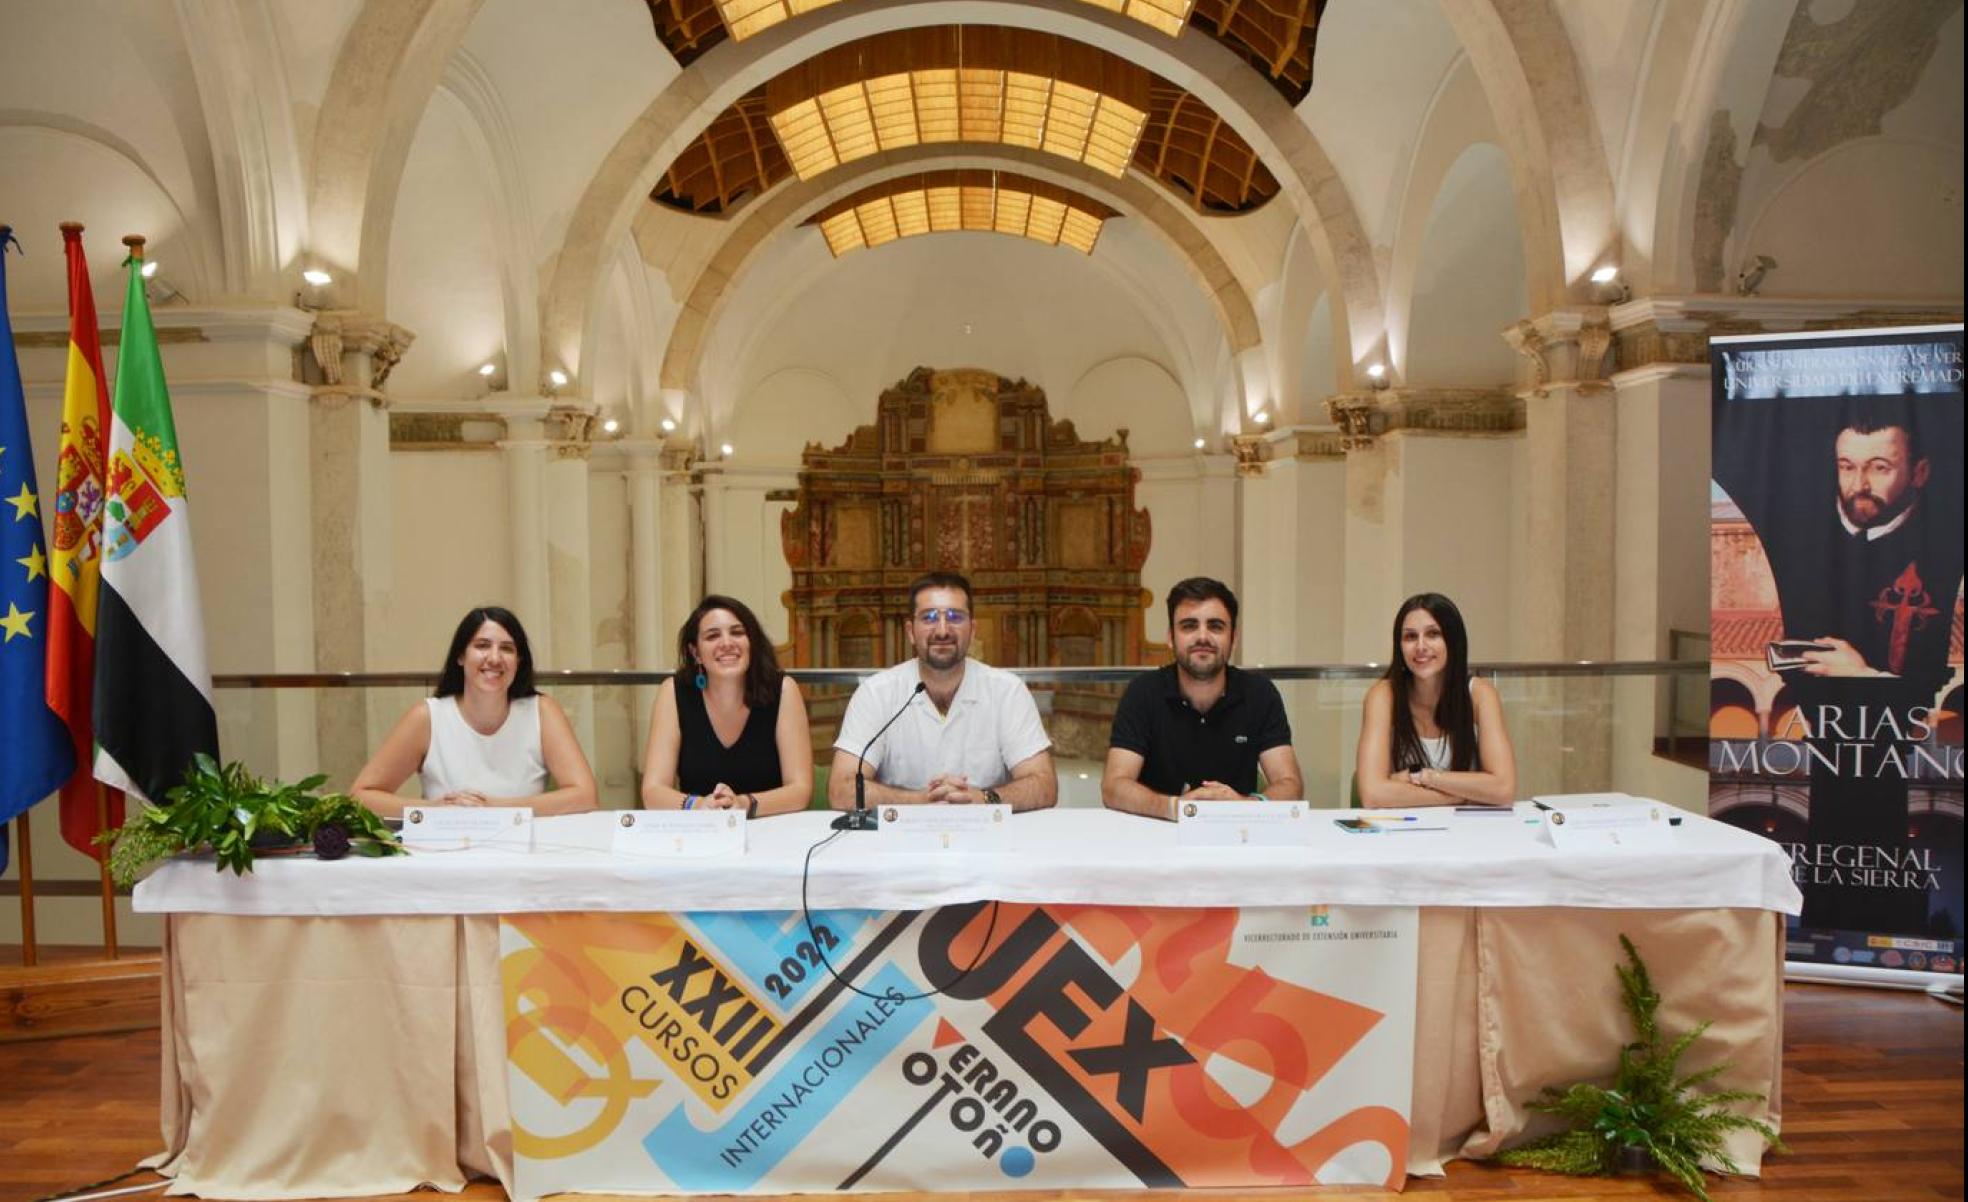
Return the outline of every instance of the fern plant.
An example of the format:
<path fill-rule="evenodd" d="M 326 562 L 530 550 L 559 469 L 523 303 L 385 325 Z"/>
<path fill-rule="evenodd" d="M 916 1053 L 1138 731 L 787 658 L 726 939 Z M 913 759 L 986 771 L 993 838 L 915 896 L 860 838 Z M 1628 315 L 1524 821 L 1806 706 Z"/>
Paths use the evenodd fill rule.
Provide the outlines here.
<path fill-rule="evenodd" d="M 97 843 L 112 845 L 109 863 L 112 877 L 120 885 L 130 885 L 156 863 L 178 853 L 210 849 L 220 869 L 242 875 L 252 870 L 256 846 L 312 842 L 325 859 L 350 853 L 372 857 L 397 854 L 403 850 L 380 819 L 347 794 L 315 794 L 327 778 L 319 774 L 291 784 L 257 778 L 240 761 L 220 765 L 201 752 L 187 770 L 184 782 L 167 791 L 165 804 L 142 807 L 129 816 L 121 828 L 98 835 Z"/>
<path fill-rule="evenodd" d="M 1639 1148 L 1702 1202 L 1710 1202 L 1704 1175 L 1705 1161 L 1732 1175 L 1741 1171 L 1726 1151 L 1723 1138 L 1730 1132 L 1751 1129 L 1777 1150 L 1787 1150 L 1773 1126 L 1729 1109 L 1739 1104 L 1762 1101 L 1764 1094 L 1740 1090 L 1696 1092 L 1732 1067 L 1727 1062 L 1687 1075 L 1679 1075 L 1678 1061 L 1711 1025 L 1707 1021 L 1664 1044 L 1656 1019 L 1660 1000 L 1646 967 L 1629 938 L 1619 936 L 1628 964 L 1616 967 L 1624 1006 L 1635 1030 L 1635 1039 L 1621 1048 L 1617 1072 L 1610 1087 L 1580 1082 L 1561 1090 L 1549 1086 L 1531 1108 L 1569 1119 L 1572 1128 L 1498 1154 L 1500 1162 L 1574 1175 L 1610 1175 L 1618 1170 L 1624 1148 Z"/>

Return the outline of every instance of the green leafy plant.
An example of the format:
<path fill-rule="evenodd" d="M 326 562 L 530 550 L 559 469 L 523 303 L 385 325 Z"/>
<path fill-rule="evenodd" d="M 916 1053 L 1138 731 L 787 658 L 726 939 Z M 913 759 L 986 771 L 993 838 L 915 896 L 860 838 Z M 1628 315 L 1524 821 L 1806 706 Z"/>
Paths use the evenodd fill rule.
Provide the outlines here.
<path fill-rule="evenodd" d="M 1739 1090 L 1695 1092 L 1730 1069 L 1728 1061 L 1686 1076 L 1678 1075 L 1678 1061 L 1711 1025 L 1705 1022 L 1665 1044 L 1656 1018 L 1661 999 L 1634 945 L 1623 934 L 1619 940 L 1629 963 L 1617 967 L 1624 1006 L 1635 1029 L 1635 1040 L 1622 1047 L 1617 1071 L 1610 1087 L 1580 1082 L 1561 1090 L 1549 1087 L 1531 1108 L 1570 1119 L 1571 1129 L 1499 1153 L 1500 1162 L 1574 1175 L 1609 1175 L 1619 1170 L 1627 1149 L 1638 1149 L 1697 1197 L 1709 1202 L 1704 1175 L 1705 1161 L 1732 1175 L 1741 1171 L 1725 1150 L 1724 1137 L 1732 1131 L 1753 1130 L 1777 1150 L 1787 1150 L 1773 1126 L 1728 1109 L 1738 1104 L 1762 1101 L 1764 1094 Z"/>
<path fill-rule="evenodd" d="M 256 850 L 311 842 L 326 859 L 349 853 L 373 857 L 399 853 L 403 850 L 380 819 L 347 794 L 315 794 L 327 778 L 319 774 L 291 784 L 257 778 L 239 761 L 222 765 L 200 753 L 186 772 L 185 782 L 167 791 L 165 804 L 139 808 L 118 830 L 103 833 L 96 842 L 111 845 L 110 871 L 117 884 L 130 885 L 160 860 L 185 852 L 213 851 L 219 871 L 251 872 Z"/>

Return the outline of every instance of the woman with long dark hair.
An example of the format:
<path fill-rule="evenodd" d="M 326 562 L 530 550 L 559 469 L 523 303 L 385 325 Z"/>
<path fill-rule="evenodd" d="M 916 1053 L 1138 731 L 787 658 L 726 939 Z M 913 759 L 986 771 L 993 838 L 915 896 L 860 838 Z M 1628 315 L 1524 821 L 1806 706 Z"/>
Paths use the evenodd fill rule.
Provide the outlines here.
<path fill-rule="evenodd" d="M 812 794 L 813 761 L 806 709 L 797 683 L 780 669 L 771 643 L 753 612 L 739 600 L 712 594 L 700 601 L 678 632 L 678 672 L 659 688 L 647 741 L 641 794 L 644 808 L 741 808 L 754 818 L 805 809 Z"/>
<path fill-rule="evenodd" d="M 1447 804 L 1509 805 L 1515 800 L 1516 770 L 1498 693 L 1490 682 L 1469 675 L 1467 631 L 1459 610 L 1447 596 L 1427 592 L 1409 598 L 1399 607 L 1394 624 L 1392 653 L 1386 674 L 1368 690 L 1357 749 L 1355 782 L 1363 806 L 1378 808 L 1400 808 Z"/>
<path fill-rule="evenodd" d="M 527 637 L 516 617 L 502 607 L 484 606 L 469 611 L 456 628 L 434 695 L 409 709 L 355 779 L 350 792 L 367 807 L 384 817 L 398 817 L 410 802 L 395 792 L 413 772 L 421 775 L 423 802 L 433 805 L 486 806 L 529 806 L 540 816 L 582 812 L 597 808 L 594 777 L 563 709 L 535 688 L 533 659 Z"/>

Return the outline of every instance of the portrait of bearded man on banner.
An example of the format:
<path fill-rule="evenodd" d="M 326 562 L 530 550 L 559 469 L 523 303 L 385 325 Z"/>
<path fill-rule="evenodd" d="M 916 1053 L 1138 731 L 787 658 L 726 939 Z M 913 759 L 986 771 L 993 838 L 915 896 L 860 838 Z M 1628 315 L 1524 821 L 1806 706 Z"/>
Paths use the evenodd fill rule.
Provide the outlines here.
<path fill-rule="evenodd" d="M 1713 477 L 1751 524 L 1766 555 L 1780 605 L 1782 637 L 1766 646 L 1767 669 L 1781 676 L 1795 717 L 1769 732 L 1769 740 L 1801 740 L 1806 754 L 1783 763 L 1808 764 L 1810 794 L 1807 844 L 1797 881 L 1805 894 L 1803 927 L 1835 930 L 1912 933 L 1927 930 L 1932 899 L 1908 867 L 1910 784 L 1960 788 L 1959 751 L 1937 746 L 1942 693 L 1957 669 L 1949 656 L 1963 580 L 1962 400 L 1958 381 L 1950 393 L 1716 398 Z M 1773 773 L 1767 747 L 1760 775 Z"/>

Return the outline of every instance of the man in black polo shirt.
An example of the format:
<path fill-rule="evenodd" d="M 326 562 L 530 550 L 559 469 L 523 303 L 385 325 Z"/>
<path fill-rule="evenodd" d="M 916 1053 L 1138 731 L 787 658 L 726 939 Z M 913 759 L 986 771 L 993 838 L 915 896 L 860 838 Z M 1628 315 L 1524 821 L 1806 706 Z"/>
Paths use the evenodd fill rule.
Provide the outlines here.
<path fill-rule="evenodd" d="M 1175 663 L 1131 682 L 1116 711 L 1102 782 L 1102 798 L 1108 808 L 1173 821 L 1180 799 L 1303 798 L 1302 782 L 1280 693 L 1272 682 L 1229 665 L 1235 641 L 1238 606 L 1235 596 L 1221 581 L 1199 576 L 1176 583 L 1166 598 Z M 1260 768 L 1266 783 L 1263 794 L 1256 789 Z"/>

